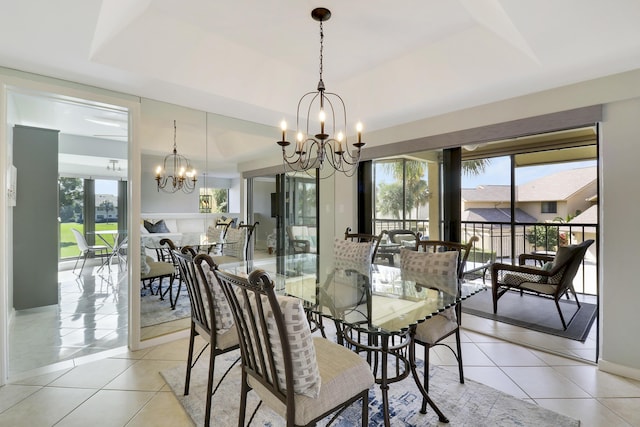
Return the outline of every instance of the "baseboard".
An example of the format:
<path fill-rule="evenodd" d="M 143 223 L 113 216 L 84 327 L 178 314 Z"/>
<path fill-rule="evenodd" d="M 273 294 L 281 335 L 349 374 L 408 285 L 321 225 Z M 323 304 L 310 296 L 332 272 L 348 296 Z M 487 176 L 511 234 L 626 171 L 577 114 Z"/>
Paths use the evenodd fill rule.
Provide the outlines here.
<path fill-rule="evenodd" d="M 599 370 L 628 378 L 640 381 L 640 369 L 629 367 L 612 362 L 603 359 L 599 359 L 598 364 L 598 368 Z"/>

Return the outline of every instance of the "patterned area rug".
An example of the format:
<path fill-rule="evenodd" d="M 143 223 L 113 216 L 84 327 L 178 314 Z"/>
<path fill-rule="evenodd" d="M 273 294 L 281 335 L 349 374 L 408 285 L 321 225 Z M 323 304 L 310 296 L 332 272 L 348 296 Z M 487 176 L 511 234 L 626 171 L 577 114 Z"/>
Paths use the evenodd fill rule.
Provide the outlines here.
<path fill-rule="evenodd" d="M 580 426 L 578 421 L 508 395 L 484 385 L 467 379 L 463 385 L 458 382 L 457 374 L 433 365 L 430 370 L 430 395 L 449 419 L 451 426 L 497 427 L 504 426 L 555 426 Z M 445 425 L 438 422 L 437 415 L 429 408 L 427 414 L 420 414 L 421 397 L 410 377 L 400 382 L 391 384 L 389 388 L 391 425 L 399 427 Z M 183 396 L 184 388 L 185 364 L 160 372 L 196 425 L 201 426 L 204 422 L 204 416 L 208 360 L 200 360 L 192 372 L 189 396 Z M 211 426 L 236 426 L 239 411 L 240 367 L 238 362 L 231 370 L 213 397 Z M 383 426 L 382 400 L 379 386 L 375 385 L 369 392 L 369 426 Z M 262 404 L 255 416 L 251 426 L 285 426 L 284 420 Z M 360 424 L 360 409 L 357 403 L 348 408 L 331 426 L 350 427 Z M 217 357 L 214 379 L 214 388 L 223 374 L 240 355 L 237 350 Z M 248 397 L 247 422 L 258 403 L 258 397 L 251 391 Z M 323 420 L 317 425 L 325 427 L 327 420 Z"/>
<path fill-rule="evenodd" d="M 164 300 L 160 300 L 159 295 L 153 295 L 148 288 L 141 289 L 141 304 L 140 308 L 141 312 L 141 327 L 147 327 L 184 318 L 190 317 L 191 311 L 189 296 L 184 285 L 177 300 L 175 311 L 171 309 L 171 305 L 169 299 L 169 292 L 165 295 Z M 175 297 L 178 287 L 178 282 L 176 279 L 172 290 Z"/>

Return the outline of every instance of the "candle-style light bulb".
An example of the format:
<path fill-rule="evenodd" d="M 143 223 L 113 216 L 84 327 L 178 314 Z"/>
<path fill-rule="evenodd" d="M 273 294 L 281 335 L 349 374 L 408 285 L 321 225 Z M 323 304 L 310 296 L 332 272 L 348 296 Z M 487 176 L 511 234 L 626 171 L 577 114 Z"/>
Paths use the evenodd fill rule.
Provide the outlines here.
<path fill-rule="evenodd" d="M 287 128 L 287 124 L 285 120 L 282 120 L 281 123 L 282 137 L 282 141 L 285 141 L 286 132 Z"/>
<path fill-rule="evenodd" d="M 361 143 L 361 138 L 363 127 L 362 123 L 360 122 L 358 122 L 356 126 L 357 134 L 357 142 L 360 143 Z"/>
<path fill-rule="evenodd" d="M 325 109 L 321 109 L 319 113 L 319 118 L 320 122 L 324 124 L 326 120 L 326 114 L 324 110 Z"/>
<path fill-rule="evenodd" d="M 297 152 L 302 152 L 304 137 L 303 133 L 302 132 L 298 132 L 296 137 L 297 141 Z"/>
<path fill-rule="evenodd" d="M 159 177 L 160 177 L 162 171 L 162 167 L 159 165 L 158 167 L 157 165 L 156 172 L 156 176 Z"/>
<path fill-rule="evenodd" d="M 341 131 L 339 131 L 336 137 L 337 143 L 336 151 L 337 153 L 341 153 L 342 151 L 342 143 L 344 136 L 343 132 Z"/>

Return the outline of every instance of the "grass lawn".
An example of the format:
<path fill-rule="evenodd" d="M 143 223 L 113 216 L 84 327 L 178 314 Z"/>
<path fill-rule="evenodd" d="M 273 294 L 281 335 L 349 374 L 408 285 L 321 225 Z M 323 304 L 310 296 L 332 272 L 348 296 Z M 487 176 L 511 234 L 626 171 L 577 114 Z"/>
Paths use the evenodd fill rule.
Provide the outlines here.
<path fill-rule="evenodd" d="M 82 234 L 84 231 L 84 224 L 74 223 L 61 223 L 59 232 L 60 234 L 60 252 L 61 259 L 77 257 L 79 253 L 79 250 L 74 236 L 71 230 L 73 228 L 77 228 Z M 97 223 L 95 225 L 96 231 L 107 230 L 117 230 L 117 223 Z M 104 236 L 110 244 L 113 244 L 113 236 Z M 96 236 L 96 244 L 103 244 L 100 238 Z"/>

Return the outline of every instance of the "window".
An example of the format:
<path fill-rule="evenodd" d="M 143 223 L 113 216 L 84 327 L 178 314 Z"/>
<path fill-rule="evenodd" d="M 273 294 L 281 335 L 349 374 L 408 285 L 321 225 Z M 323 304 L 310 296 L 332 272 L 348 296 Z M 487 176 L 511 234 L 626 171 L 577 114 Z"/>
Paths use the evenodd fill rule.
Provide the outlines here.
<path fill-rule="evenodd" d="M 199 211 L 202 213 L 228 213 L 229 190 L 225 188 L 200 188 Z"/>
<path fill-rule="evenodd" d="M 424 161 L 399 158 L 397 159 L 374 161 L 374 184 L 375 188 L 374 201 L 374 207 L 375 215 L 373 229 L 376 234 L 383 230 L 402 229 L 409 229 L 425 233 L 429 209 L 429 200 L 431 193 L 428 184 L 428 162 Z"/>
<path fill-rule="evenodd" d="M 555 201 L 549 201 L 545 202 L 541 202 L 541 213 L 557 213 L 557 202 Z"/>

